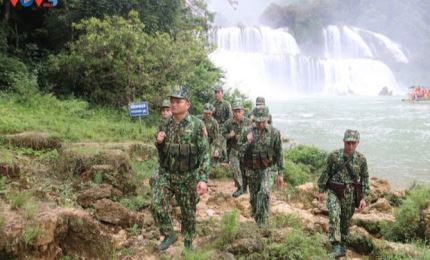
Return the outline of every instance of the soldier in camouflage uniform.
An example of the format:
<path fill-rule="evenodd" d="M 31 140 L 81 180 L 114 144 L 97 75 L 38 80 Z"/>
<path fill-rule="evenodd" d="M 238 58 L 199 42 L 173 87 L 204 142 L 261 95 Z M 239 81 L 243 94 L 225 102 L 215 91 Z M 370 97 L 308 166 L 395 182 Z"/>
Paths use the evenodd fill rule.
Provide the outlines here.
<path fill-rule="evenodd" d="M 229 163 L 234 172 L 234 180 L 237 190 L 233 193 L 233 197 L 237 197 L 246 192 L 248 183 L 246 176 L 244 172 L 243 167 L 240 162 L 240 154 L 239 150 L 238 141 L 243 130 L 249 128 L 252 124 L 250 119 L 244 116 L 244 108 L 241 102 L 237 102 L 233 108 L 233 112 L 234 114 L 233 118 L 226 121 L 223 128 L 222 133 L 224 137 L 227 141 L 227 146 L 229 158 Z"/>
<path fill-rule="evenodd" d="M 170 101 L 166 99 L 167 100 L 163 100 L 160 107 L 160 111 L 161 119 L 159 124 L 158 131 L 162 131 L 163 126 L 167 119 L 167 118 L 171 116 L 170 105 Z M 156 185 L 157 180 L 158 182 L 159 174 L 159 168 L 153 172 L 153 173 L 149 181 L 150 186 L 152 190 Z"/>
<path fill-rule="evenodd" d="M 215 88 L 215 100 L 213 103 L 215 110 L 213 114 L 213 116 L 217 121 L 221 130 L 224 126 L 224 123 L 228 120 L 232 118 L 232 111 L 231 106 L 229 102 L 223 99 L 224 92 L 223 87 L 219 86 Z M 228 158 L 226 146 L 226 141 L 221 135 L 220 138 L 219 142 L 221 146 L 222 150 L 221 160 L 225 162 L 229 159 Z"/>
<path fill-rule="evenodd" d="M 192 249 L 192 241 L 195 233 L 196 211 L 196 205 L 199 200 L 199 196 L 207 192 L 208 170 L 210 161 L 209 157 L 207 135 L 206 129 L 203 122 L 194 116 L 187 113 L 190 106 L 189 95 L 185 87 L 176 87 L 172 92 L 170 99 L 172 115 L 165 123 L 163 127 L 163 131 L 158 132 L 156 140 L 156 146 L 159 152 L 160 160 L 160 167 L 159 180 L 153 196 L 152 210 L 155 221 L 161 232 L 165 237 L 158 247 L 161 250 L 165 250 L 177 240 L 169 213 L 169 193 L 173 194 L 181 210 L 181 228 L 184 238 L 184 244 L 185 248 Z"/>
<path fill-rule="evenodd" d="M 249 116 L 252 121 L 253 121 L 253 114 L 255 110 L 262 107 L 266 107 L 265 102 L 265 98 L 261 96 L 256 98 L 256 105 L 253 110 L 250 114 Z M 272 116 L 269 112 L 268 120 L 268 124 L 272 125 Z"/>
<path fill-rule="evenodd" d="M 334 151 L 329 155 L 326 168 L 318 180 L 319 194 L 320 203 L 324 200 L 324 192 L 328 192 L 327 207 L 329 211 L 329 223 L 328 238 L 332 245 L 332 255 L 336 258 L 346 255 L 346 244 L 350 223 L 355 210 L 354 201 L 354 189 L 357 186 L 353 185 L 354 180 L 362 184 L 363 199 L 360 201 L 358 209 L 361 210 L 366 207 L 366 199 L 369 192 L 369 185 L 368 181 L 369 177 L 366 159 L 364 155 L 356 151 L 356 147 L 358 146 L 360 137 L 358 131 L 347 129 L 344 135 L 344 148 Z M 335 184 L 338 188 L 331 187 Z"/>
<path fill-rule="evenodd" d="M 214 158 L 218 158 L 220 154 L 219 136 L 220 134 L 219 124 L 218 123 L 212 116 L 214 110 L 214 106 L 210 103 L 206 103 L 203 108 L 204 109 L 203 114 L 200 118 L 204 122 L 208 135 L 208 140 L 210 147 L 210 151 L 211 159 Z"/>
<path fill-rule="evenodd" d="M 268 108 L 258 108 L 253 113 L 255 124 L 251 128 L 244 130 L 239 141 L 239 145 L 243 159 L 246 175 L 248 179 L 250 191 L 250 202 L 252 209 L 252 215 L 259 227 L 265 227 L 269 210 L 269 199 L 275 176 L 276 176 L 276 181 L 279 186 L 283 184 L 283 173 L 284 169 L 282 153 L 282 145 L 279 131 L 272 126 L 267 124 L 268 116 Z"/>

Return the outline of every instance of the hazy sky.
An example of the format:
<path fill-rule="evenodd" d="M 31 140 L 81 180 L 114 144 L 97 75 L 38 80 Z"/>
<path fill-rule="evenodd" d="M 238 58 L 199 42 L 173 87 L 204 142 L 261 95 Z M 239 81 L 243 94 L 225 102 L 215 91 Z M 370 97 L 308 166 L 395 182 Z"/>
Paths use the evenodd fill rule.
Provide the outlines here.
<path fill-rule="evenodd" d="M 237 0 L 237 4 L 230 4 L 228 0 L 206 0 L 208 4 L 209 10 L 216 13 L 215 20 L 215 25 L 236 25 L 239 23 L 246 25 L 254 25 L 258 24 L 258 19 L 264 10 L 270 3 L 279 1 L 275 0 Z"/>

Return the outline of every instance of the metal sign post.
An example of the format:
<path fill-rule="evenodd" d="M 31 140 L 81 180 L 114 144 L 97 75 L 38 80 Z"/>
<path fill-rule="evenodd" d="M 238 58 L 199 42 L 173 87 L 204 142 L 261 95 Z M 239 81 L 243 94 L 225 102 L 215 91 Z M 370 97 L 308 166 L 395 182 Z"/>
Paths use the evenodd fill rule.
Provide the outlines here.
<path fill-rule="evenodd" d="M 143 128 L 142 117 L 149 115 L 149 109 L 148 102 L 141 102 L 137 103 L 133 103 L 129 104 L 129 113 L 130 117 L 138 117 L 139 119 L 140 124 L 141 128 L 141 133 L 143 133 Z"/>

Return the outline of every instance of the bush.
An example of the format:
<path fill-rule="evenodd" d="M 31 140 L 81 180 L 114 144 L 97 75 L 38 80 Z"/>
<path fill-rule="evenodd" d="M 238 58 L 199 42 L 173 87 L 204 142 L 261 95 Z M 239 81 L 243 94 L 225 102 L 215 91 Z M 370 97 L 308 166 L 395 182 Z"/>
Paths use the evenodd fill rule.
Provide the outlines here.
<path fill-rule="evenodd" d="M 0 54 L 0 91 L 6 91 L 15 89 L 17 82 L 26 79 L 28 76 L 28 71 L 26 65 L 19 60 L 14 58 L 4 56 Z"/>
<path fill-rule="evenodd" d="M 297 164 L 303 164 L 309 167 L 311 173 L 313 173 L 318 170 L 323 168 L 325 166 L 328 153 L 313 146 L 300 145 L 285 152 L 285 156 L 284 157 L 293 162 Z"/>
<path fill-rule="evenodd" d="M 218 243 L 222 245 L 226 245 L 230 243 L 235 237 L 237 234 L 239 230 L 239 225 L 238 221 L 239 213 L 236 209 L 235 211 L 229 212 L 224 213 L 224 214 L 221 221 L 221 232 Z"/>
<path fill-rule="evenodd" d="M 426 207 L 430 199 L 430 190 L 427 186 L 419 185 L 409 190 L 409 192 L 404 200 L 402 201 L 401 206 L 394 211 L 395 220 L 394 224 L 390 225 L 386 225 L 382 227 L 382 233 L 384 238 L 396 241 L 409 241 L 413 239 L 419 238 L 424 239 L 430 239 L 425 237 L 424 236 L 424 228 L 422 223 L 421 214 L 422 210 Z"/>
<path fill-rule="evenodd" d="M 264 255 L 266 259 L 289 259 L 293 260 L 310 259 L 330 259 L 328 256 L 326 251 L 322 242 L 322 238 L 320 234 L 313 235 L 305 234 L 302 230 L 298 229 L 293 229 L 291 233 L 287 235 L 281 243 L 277 243 L 271 244 L 266 247 L 264 251 Z"/>
<path fill-rule="evenodd" d="M 284 172 L 284 180 L 288 183 L 294 186 L 300 185 L 304 183 L 309 182 L 312 178 L 311 173 L 309 169 L 306 165 L 301 164 L 297 164 L 288 159 L 285 159 L 284 162 L 285 169 Z"/>

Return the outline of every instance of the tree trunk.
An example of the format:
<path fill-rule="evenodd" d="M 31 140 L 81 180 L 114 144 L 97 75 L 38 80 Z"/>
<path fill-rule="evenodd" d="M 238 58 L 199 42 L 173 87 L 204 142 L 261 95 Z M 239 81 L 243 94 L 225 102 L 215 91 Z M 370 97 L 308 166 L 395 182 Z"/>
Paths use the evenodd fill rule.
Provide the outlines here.
<path fill-rule="evenodd" d="M 9 20 L 10 14 L 10 1 L 8 0 L 3 0 L 1 11 L 1 21 L 5 24 L 7 24 Z"/>

